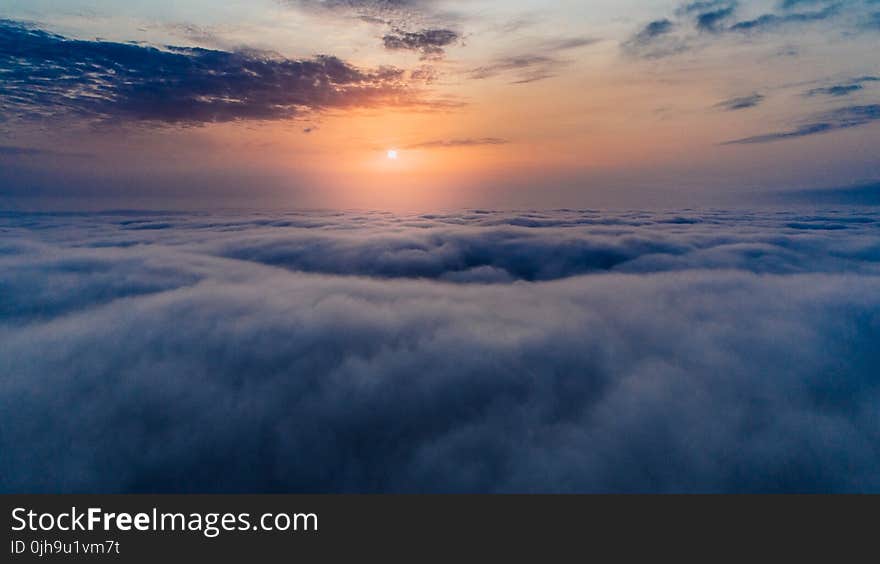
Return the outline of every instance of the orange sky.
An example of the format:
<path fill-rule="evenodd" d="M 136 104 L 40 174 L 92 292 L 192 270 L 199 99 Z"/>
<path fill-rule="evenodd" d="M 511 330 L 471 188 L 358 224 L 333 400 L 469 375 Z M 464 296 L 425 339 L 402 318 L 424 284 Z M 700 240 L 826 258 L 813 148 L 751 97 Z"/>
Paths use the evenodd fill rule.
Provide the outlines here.
<path fill-rule="evenodd" d="M 8 106 L 2 130 L 10 178 L 22 186 L 16 196 L 29 192 L 58 196 L 99 193 L 116 197 L 211 197 L 211 182 L 224 178 L 213 192 L 218 200 L 231 195 L 287 205 L 362 207 L 418 207 L 472 205 L 585 205 L 615 201 L 625 205 L 656 199 L 722 199 L 734 192 L 869 182 L 880 174 L 877 154 L 880 85 L 872 52 L 878 33 L 859 23 L 872 15 L 870 2 L 853 2 L 845 11 L 831 12 L 821 0 L 805 12 L 784 10 L 772 2 L 714 2 L 736 7 L 710 29 L 703 22 L 711 12 L 675 2 L 562 2 L 549 9 L 541 2 L 401 1 L 391 13 L 370 0 L 355 0 L 345 9 L 329 9 L 320 2 L 231 2 L 207 12 L 204 0 L 124 6 L 104 1 L 15 2 L 0 9 L 1 18 L 82 41 L 67 51 L 101 49 L 100 41 L 134 41 L 163 50 L 172 45 L 209 49 L 233 61 L 243 57 L 271 66 L 328 54 L 367 74 L 394 67 L 402 74 L 376 97 L 322 103 L 309 101 L 286 117 L 275 116 L 272 106 L 256 107 L 246 89 L 229 95 L 201 94 L 196 98 L 234 105 L 239 97 L 269 118 L 244 115 L 181 123 L 153 101 L 130 98 L 141 113 L 133 118 L 127 105 L 106 103 L 99 122 L 61 114 L 43 98 L 32 101 L 54 117 L 43 123 L 24 116 L 33 109 Z M 737 29 L 770 13 L 780 24 L 744 34 Z M 59 99 L 75 98 L 84 88 L 72 85 Z M 451 41 L 432 45 L 437 30 L 449 34 Z M 274 96 L 284 98 L 291 88 L 279 86 Z M 385 157 L 391 148 L 399 150 L 398 160 Z M 850 88 L 840 96 L 832 86 Z M 172 78 L 188 88 L 185 76 Z"/>

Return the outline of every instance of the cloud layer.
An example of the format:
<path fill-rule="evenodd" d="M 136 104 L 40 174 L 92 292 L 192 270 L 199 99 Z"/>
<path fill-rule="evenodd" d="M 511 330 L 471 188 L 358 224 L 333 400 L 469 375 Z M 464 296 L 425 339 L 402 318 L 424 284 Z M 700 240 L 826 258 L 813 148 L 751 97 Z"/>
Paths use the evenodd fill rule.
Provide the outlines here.
<path fill-rule="evenodd" d="M 73 214 L 4 214 L 0 223 L 0 412 L 0 490 L 7 492 L 472 492 L 879 491 L 880 367 L 880 215 L 875 211 L 814 214 L 737 212 L 617 213 L 578 211 L 509 214 L 478 211 L 437 216 L 313 213 L 244 215 L 143 213 Z"/>

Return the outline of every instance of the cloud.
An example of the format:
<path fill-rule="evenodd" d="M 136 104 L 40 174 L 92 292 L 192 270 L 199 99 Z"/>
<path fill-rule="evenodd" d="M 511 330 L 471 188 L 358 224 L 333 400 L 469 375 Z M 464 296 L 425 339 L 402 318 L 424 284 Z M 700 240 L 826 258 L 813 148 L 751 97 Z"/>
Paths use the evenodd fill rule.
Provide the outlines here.
<path fill-rule="evenodd" d="M 738 6 L 738 2 L 698 2 L 687 7 L 688 13 L 697 12 L 695 20 L 696 27 L 699 31 L 715 33 L 723 31 L 725 22 L 733 16 Z"/>
<path fill-rule="evenodd" d="M 717 104 L 716 107 L 729 111 L 734 111 L 752 108 L 757 106 L 764 100 L 764 96 L 757 93 L 746 96 L 733 98 L 723 101 Z"/>
<path fill-rule="evenodd" d="M 466 138 L 443 140 L 437 140 L 418 143 L 410 145 L 404 148 L 411 149 L 451 148 L 458 147 L 466 147 L 490 145 L 502 145 L 510 142 L 506 139 L 490 137 L 484 138 Z"/>
<path fill-rule="evenodd" d="M 419 28 L 456 25 L 462 21 L 461 15 L 443 8 L 439 0 L 283 0 L 285 4 L 320 16 L 356 18 L 369 23 L 400 29 L 411 30 Z"/>
<path fill-rule="evenodd" d="M 817 96 L 822 95 L 836 97 L 840 97 L 847 96 L 856 92 L 863 90 L 866 83 L 875 82 L 880 82 L 880 77 L 868 76 L 856 78 L 843 84 L 836 84 L 826 87 L 812 89 L 807 92 L 807 96 Z"/>
<path fill-rule="evenodd" d="M 669 19 L 663 19 L 650 22 L 643 28 L 622 44 L 622 48 L 627 54 L 646 58 L 658 58 L 668 56 L 686 50 L 688 46 L 678 38 L 670 36 L 676 27 L 675 23 Z"/>
<path fill-rule="evenodd" d="M 674 29 L 675 25 L 670 19 L 663 19 L 650 22 L 643 29 L 637 33 L 633 39 L 634 43 L 641 44 L 649 43 L 656 38 L 670 33 Z"/>
<path fill-rule="evenodd" d="M 125 122 L 135 121 L 168 124 L 199 124 L 240 120 L 270 120 L 285 119 L 304 113 L 333 108 L 392 106 L 403 107 L 432 107 L 435 103 L 425 99 L 405 83 L 403 70 L 387 67 L 370 70 L 359 69 L 335 57 L 321 56 L 307 60 L 293 60 L 265 53 L 223 51 L 174 47 L 162 49 L 136 44 L 73 40 L 6 20 L 0 22 L 0 66 L 5 76 L 0 90 L 3 118 L 47 118 L 61 115 L 73 118 Z"/>
<path fill-rule="evenodd" d="M 211 27 L 201 26 L 189 23 L 176 23 L 166 22 L 155 26 L 162 30 L 183 38 L 200 46 L 207 47 L 212 47 L 222 49 L 233 49 L 237 46 L 223 37 L 221 33 Z"/>
<path fill-rule="evenodd" d="M 590 37 L 572 37 L 568 38 L 561 38 L 544 41 L 540 46 L 540 50 L 547 52 L 558 52 L 571 50 L 594 45 L 602 41 L 598 38 Z"/>
<path fill-rule="evenodd" d="M 440 59 L 445 55 L 445 48 L 460 42 L 462 38 L 460 33 L 451 28 L 457 27 L 462 21 L 462 17 L 457 13 L 441 9 L 439 1 L 431 0 L 285 0 L 285 4 L 305 10 L 313 14 L 335 18 L 357 18 L 363 21 L 387 28 L 387 32 L 381 37 L 385 48 L 391 50 L 406 50 L 420 52 L 423 60 Z"/>
<path fill-rule="evenodd" d="M 470 70 L 468 74 L 471 79 L 486 79 L 509 73 L 515 73 L 517 78 L 511 82 L 514 84 L 524 84 L 555 77 L 560 69 L 571 62 L 560 57 L 560 53 L 593 45 L 599 42 L 598 38 L 578 37 L 551 40 L 535 45 L 530 51 L 509 56 L 499 57 L 487 64 Z"/>
<path fill-rule="evenodd" d="M 743 144 L 757 144 L 803 137 L 862 126 L 880 120 L 880 105 L 866 105 L 844 107 L 819 115 L 791 130 L 776 132 L 725 142 L 724 145 Z"/>
<path fill-rule="evenodd" d="M 385 48 L 391 50 L 408 50 L 420 52 L 423 60 L 442 58 L 445 54 L 445 48 L 458 42 L 461 38 L 457 32 L 446 29 L 425 29 L 415 32 L 410 32 L 396 29 L 391 33 L 384 35 L 383 41 Z"/>
<path fill-rule="evenodd" d="M 5 157 L 45 157 L 68 158 L 90 158 L 95 155 L 84 153 L 76 153 L 29 147 L 0 145 L 0 158 Z"/>
<path fill-rule="evenodd" d="M 419 81 L 429 85 L 434 82 L 439 78 L 440 74 L 434 66 L 430 65 L 422 65 L 410 72 L 410 79 L 413 81 Z"/>
<path fill-rule="evenodd" d="M 298 5 L 308 8 L 334 11 L 355 12 L 359 14 L 376 16 L 383 15 L 394 15 L 404 13 L 416 12 L 428 9 L 438 2 L 431 0 L 290 0 L 287 4 Z"/>
<path fill-rule="evenodd" d="M 558 59 L 543 55 L 522 55 L 499 58 L 486 65 L 473 69 L 468 73 L 471 79 L 488 79 L 512 71 L 517 72 L 518 76 L 514 83 L 521 84 L 539 81 L 555 76 L 557 67 L 561 64 Z"/>
<path fill-rule="evenodd" d="M 516 214 L 473 212 L 428 217 L 354 213 L 200 214 L 2 214 L 0 246 L 0 366 L 0 491 L 18 492 L 880 492 L 878 444 L 880 289 L 877 213 L 864 210 L 823 214 L 710 212 L 653 213 L 535 212 Z M 502 241 L 487 258 L 509 257 L 476 270 L 454 265 L 471 280 L 383 279 L 367 275 L 362 262 L 337 250 L 325 262 L 360 276 L 313 274 L 215 255 L 221 246 L 259 238 L 287 245 L 306 235 L 384 241 L 385 254 L 412 265 L 423 263 L 422 242 L 447 240 Z M 501 277 L 504 261 L 527 253 L 504 233 L 545 241 L 534 250 L 536 267 L 557 270 L 556 280 L 525 282 Z M 584 270 L 591 256 L 581 251 L 611 243 L 638 249 L 634 235 L 645 241 L 626 269 Z"/>
<path fill-rule="evenodd" d="M 765 14 L 753 19 L 742 21 L 730 26 L 729 31 L 738 32 L 751 32 L 762 31 L 786 25 L 818 22 L 830 19 L 840 13 L 840 4 L 834 4 L 817 11 L 803 13 L 773 14 Z"/>
<path fill-rule="evenodd" d="M 854 1 L 844 2 L 829 0 L 795 0 L 791 2 L 782 2 L 776 11 L 769 11 L 747 19 L 740 19 L 741 3 L 736 0 L 707 0 L 683 4 L 675 10 L 673 17 L 653 21 L 620 45 L 627 54 L 648 58 L 657 58 L 671 56 L 723 38 L 736 38 L 748 35 L 751 41 L 757 34 L 770 32 L 778 29 L 818 23 L 826 21 L 839 20 L 845 25 L 850 25 L 856 19 L 865 20 L 871 2 Z"/>
<path fill-rule="evenodd" d="M 720 9 L 737 8 L 740 3 L 736 0 L 700 0 L 682 4 L 676 9 L 676 14 L 680 16 L 696 14 L 697 16 Z"/>

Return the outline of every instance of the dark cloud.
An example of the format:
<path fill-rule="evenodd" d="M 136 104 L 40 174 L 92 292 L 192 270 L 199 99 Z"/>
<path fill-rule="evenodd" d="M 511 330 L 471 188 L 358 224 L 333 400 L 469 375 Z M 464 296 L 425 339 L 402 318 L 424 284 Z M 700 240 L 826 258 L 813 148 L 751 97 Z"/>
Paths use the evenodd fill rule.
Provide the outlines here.
<path fill-rule="evenodd" d="M 739 19 L 740 2 L 733 0 L 707 0 L 683 4 L 676 10 L 674 19 L 663 19 L 652 22 L 628 40 L 622 43 L 622 48 L 629 54 L 647 58 L 656 58 L 674 55 L 706 43 L 709 37 L 725 37 L 766 32 L 781 28 L 821 22 L 847 16 L 868 17 L 865 13 L 871 3 L 860 1 L 844 2 L 829 0 L 797 0 L 781 3 L 776 11 L 769 12 L 747 19 Z M 672 36 L 674 30 L 679 32 Z"/>
<path fill-rule="evenodd" d="M 716 105 L 716 107 L 729 111 L 734 111 L 752 108 L 757 106 L 764 100 L 764 96 L 757 93 L 746 96 L 733 98 L 723 101 Z"/>
<path fill-rule="evenodd" d="M 732 8 L 736 9 L 740 3 L 736 0 L 702 0 L 681 4 L 676 10 L 677 16 L 686 15 L 710 13 L 722 9 Z"/>
<path fill-rule="evenodd" d="M 880 77 L 868 76 L 854 79 L 845 83 L 824 87 L 812 89 L 807 92 L 807 96 L 816 96 L 821 95 L 837 97 L 843 97 L 863 90 L 866 83 L 876 82 L 880 82 Z"/>
<path fill-rule="evenodd" d="M 445 48 L 460 41 L 460 37 L 457 32 L 446 29 L 426 29 L 415 32 L 408 32 L 397 29 L 383 37 L 383 42 L 386 49 L 393 50 L 408 50 L 420 52 L 422 59 L 436 59 L 445 56 Z"/>
<path fill-rule="evenodd" d="M 426 84 L 430 84 L 434 82 L 439 78 L 440 74 L 434 66 L 430 65 L 424 65 L 412 70 L 410 74 L 410 80 L 422 82 Z"/>
<path fill-rule="evenodd" d="M 441 9 L 440 2 L 433 0 L 285 0 L 286 4 L 307 10 L 313 13 L 338 18 L 356 18 L 388 29 L 382 38 L 383 45 L 390 50 L 407 50 L 421 53 L 423 59 L 440 59 L 445 53 L 445 48 L 461 41 L 461 34 L 453 29 L 461 24 L 462 18 L 458 14 Z"/>
<path fill-rule="evenodd" d="M 0 158 L 5 157 L 27 157 L 31 156 L 36 157 L 78 158 L 91 158 L 93 155 L 85 153 L 78 153 L 59 151 L 48 149 L 37 148 L 17 146 L 0 145 Z"/>
<path fill-rule="evenodd" d="M 756 144 L 798 138 L 861 126 L 880 120 L 880 105 L 865 105 L 863 106 L 853 106 L 841 108 L 815 116 L 810 120 L 790 130 L 760 135 L 726 142 L 725 145 L 742 144 Z"/>
<path fill-rule="evenodd" d="M 651 22 L 622 44 L 622 47 L 627 54 L 648 58 L 656 58 L 671 55 L 686 49 L 686 45 L 677 38 L 670 37 L 671 32 L 677 27 L 669 18 Z"/>
<path fill-rule="evenodd" d="M 667 34 L 673 30 L 675 26 L 671 20 L 666 19 L 651 22 L 643 29 L 635 35 L 634 39 L 636 43 L 647 43 L 660 36 Z"/>
<path fill-rule="evenodd" d="M 198 124 L 239 120 L 271 120 L 288 118 L 304 112 L 335 108 L 392 105 L 404 107 L 432 106 L 406 85 L 403 71 L 393 68 L 359 69 L 335 57 L 322 56 L 307 60 L 293 60 L 265 53 L 221 51 L 173 47 L 162 49 L 136 44 L 73 40 L 6 20 L 0 22 L 0 69 L 5 74 L 0 89 L 0 111 L 4 118 L 44 118 L 61 115 L 92 119 L 180 124 Z"/>
<path fill-rule="evenodd" d="M 443 140 L 437 140 L 418 143 L 410 145 L 404 148 L 411 149 L 449 148 L 460 147 L 465 147 L 491 145 L 501 145 L 506 144 L 510 141 L 501 138 L 488 137 L 484 138 L 467 138 Z"/>
<path fill-rule="evenodd" d="M 724 30 L 724 25 L 734 14 L 738 6 L 736 2 L 729 3 L 707 3 L 709 4 L 715 4 L 705 11 L 699 11 L 695 20 L 696 27 L 699 31 L 706 32 L 716 33 Z M 697 3 L 700 4 L 708 4 L 706 3 Z"/>
<path fill-rule="evenodd" d="M 730 26 L 729 30 L 735 32 L 745 32 L 762 31 L 786 25 L 808 23 L 823 21 L 831 18 L 841 13 L 841 9 L 839 4 L 834 4 L 818 11 L 799 13 L 773 14 L 765 14 L 753 19 L 742 21 Z"/>
<path fill-rule="evenodd" d="M 818 214 L 693 212 L 667 213 L 536 212 L 515 214 L 477 212 L 429 217 L 378 214 L 4 214 L 0 220 L 0 375 L 0 492 L 880 492 L 878 443 L 880 278 L 876 210 Z M 377 251 L 369 261 L 335 248 L 324 263 L 360 276 L 318 275 L 215 256 L 223 246 L 275 242 L 289 247 L 302 237 L 346 237 L 353 249 L 369 238 Z M 379 260 L 415 274 L 433 256 L 446 256 L 453 283 L 406 278 L 378 280 L 365 277 Z M 516 263 L 519 256 L 562 280 L 528 283 L 501 276 L 505 262 Z M 470 240 L 487 249 L 486 260 L 454 263 L 452 241 Z M 632 249 L 629 263 L 584 252 L 610 244 Z M 303 251 L 316 258 L 334 248 L 303 243 Z"/>
<path fill-rule="evenodd" d="M 863 84 L 846 84 L 844 85 L 838 85 L 810 90 L 808 93 L 809 96 L 824 95 L 840 97 L 848 95 L 863 89 Z"/>
<path fill-rule="evenodd" d="M 682 4 L 675 12 L 675 19 L 666 18 L 650 22 L 626 41 L 622 43 L 622 47 L 628 54 L 645 58 L 659 58 L 674 55 L 689 49 L 691 40 L 688 36 L 689 27 L 696 31 L 718 33 L 724 31 L 724 22 L 732 16 L 738 6 L 738 2 L 725 0 L 708 0 Z M 676 35 L 672 35 L 675 30 L 681 31 Z"/>

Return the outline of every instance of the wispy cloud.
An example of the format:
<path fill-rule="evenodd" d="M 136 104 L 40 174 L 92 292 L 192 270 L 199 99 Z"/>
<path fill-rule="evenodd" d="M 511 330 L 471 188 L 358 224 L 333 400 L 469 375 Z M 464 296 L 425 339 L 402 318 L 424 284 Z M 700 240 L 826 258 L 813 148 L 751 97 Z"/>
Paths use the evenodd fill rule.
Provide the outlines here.
<path fill-rule="evenodd" d="M 840 108 L 826 113 L 815 116 L 810 120 L 790 130 L 769 133 L 726 142 L 722 145 L 749 144 L 755 144 L 786 140 L 825 133 L 862 126 L 880 120 L 880 105 L 864 105 Z"/>
<path fill-rule="evenodd" d="M 382 38 L 382 43 L 386 49 L 398 51 L 412 51 L 420 53 L 423 60 L 443 58 L 447 47 L 461 42 L 462 36 L 461 32 L 456 30 L 463 20 L 460 14 L 442 9 L 440 1 L 434 0 L 281 0 L 286 4 L 314 14 L 334 18 L 354 18 L 387 28 Z"/>
<path fill-rule="evenodd" d="M 466 138 L 443 140 L 435 140 L 413 144 L 405 147 L 407 149 L 422 149 L 445 148 L 466 147 L 492 145 L 501 145 L 509 143 L 507 139 L 491 137 L 485 137 L 483 138 Z"/>
<path fill-rule="evenodd" d="M 369 21 L 391 25 L 401 26 L 410 24 L 414 22 L 423 22 L 430 19 L 436 19 L 444 13 L 439 9 L 440 2 L 436 0 L 282 0 L 285 4 L 307 10 L 356 17 Z"/>
<path fill-rule="evenodd" d="M 671 19 L 662 19 L 650 22 L 622 44 L 623 51 L 630 55 L 647 58 L 657 58 L 671 55 L 686 50 L 687 46 L 680 38 L 672 36 L 672 32 L 676 29 L 676 25 Z"/>
<path fill-rule="evenodd" d="M 741 97 L 737 97 L 722 101 L 716 104 L 716 108 L 732 111 L 747 109 L 758 106 L 765 98 L 763 94 L 755 93 L 750 95 Z"/>
<path fill-rule="evenodd" d="M 675 25 L 670 19 L 663 19 L 650 22 L 632 38 L 632 42 L 639 44 L 644 44 L 649 43 L 658 37 L 668 34 L 674 29 Z"/>
<path fill-rule="evenodd" d="M 522 55 L 497 59 L 486 65 L 481 66 L 471 70 L 469 74 L 471 79 L 484 79 L 493 77 L 507 72 L 514 71 L 518 74 L 518 78 L 512 82 L 519 84 L 533 82 L 554 76 L 560 63 L 556 58 L 540 55 Z"/>
<path fill-rule="evenodd" d="M 822 95 L 826 96 L 839 97 L 847 96 L 854 93 L 864 90 L 866 83 L 880 82 L 880 77 L 870 76 L 865 76 L 853 79 L 849 81 L 829 86 L 812 89 L 805 94 L 808 96 L 818 96 Z"/>
<path fill-rule="evenodd" d="M 514 84 L 523 84 L 543 80 L 557 75 L 560 68 L 566 66 L 570 61 L 562 57 L 562 53 L 593 45 L 599 42 L 598 38 L 582 37 L 551 40 L 535 45 L 529 51 L 497 58 L 487 64 L 472 69 L 467 73 L 471 79 L 485 79 L 508 73 L 515 74 Z"/>
<path fill-rule="evenodd" d="M 835 3 L 822 9 L 815 11 L 799 13 L 791 13 L 777 14 L 773 13 L 765 14 L 753 19 L 741 21 L 731 26 L 727 31 L 740 32 L 750 32 L 763 31 L 782 26 L 792 24 L 799 24 L 817 22 L 823 21 L 831 18 L 841 13 L 841 3 Z"/>
<path fill-rule="evenodd" d="M 0 145 L 0 157 L 45 157 L 68 158 L 92 158 L 94 155 L 87 153 L 68 152 L 51 149 L 35 148 L 31 147 Z"/>
<path fill-rule="evenodd" d="M 848 16 L 860 16 L 870 19 L 871 0 L 794 0 L 781 2 L 776 9 L 752 17 L 742 18 L 743 11 L 740 0 L 703 0 L 681 4 L 670 17 L 650 22 L 620 45 L 627 54 L 648 58 L 656 58 L 674 55 L 722 37 L 734 37 L 751 36 L 780 29 L 818 23 Z"/>

